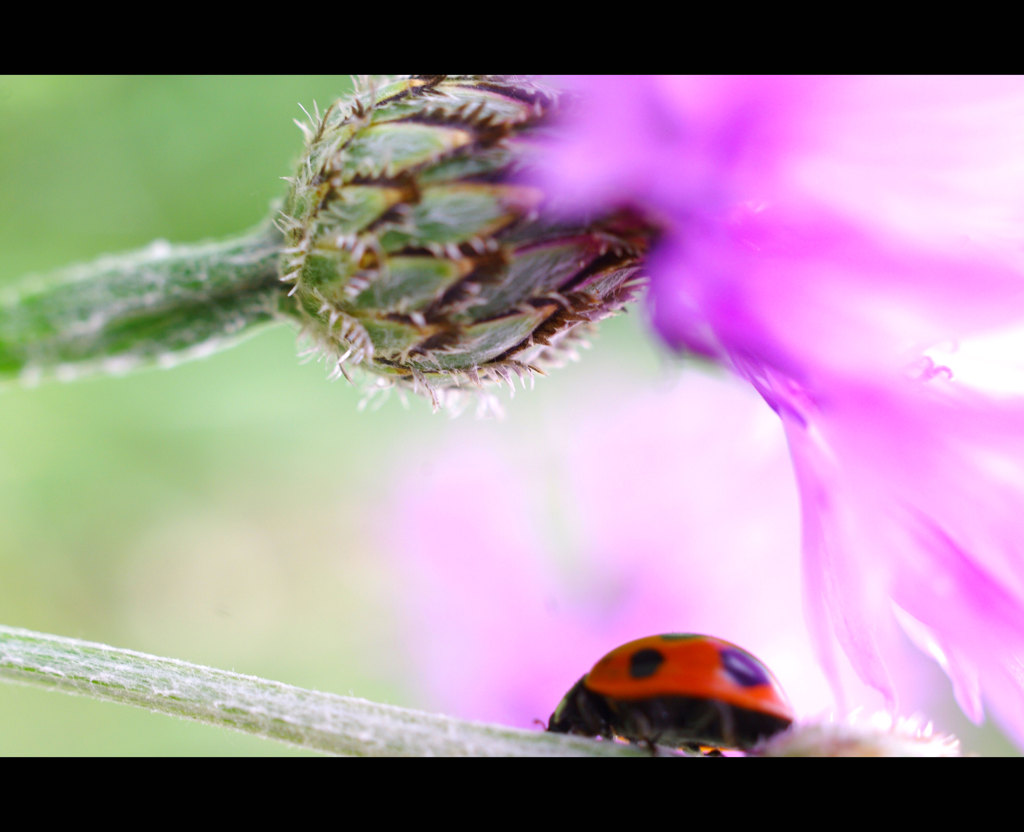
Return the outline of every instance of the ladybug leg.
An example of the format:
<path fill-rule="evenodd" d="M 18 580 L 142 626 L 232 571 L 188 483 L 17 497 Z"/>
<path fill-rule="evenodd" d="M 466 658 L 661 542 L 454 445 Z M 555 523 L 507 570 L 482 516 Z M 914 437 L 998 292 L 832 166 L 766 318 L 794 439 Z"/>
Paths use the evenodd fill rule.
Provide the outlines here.
<path fill-rule="evenodd" d="M 659 752 L 657 746 L 659 741 L 664 733 L 664 730 L 655 730 L 655 723 L 645 715 L 634 715 L 634 722 L 631 728 L 631 736 L 636 737 L 636 742 L 646 747 L 652 756 L 659 756 Z"/>
<path fill-rule="evenodd" d="M 702 709 L 700 717 L 694 719 L 690 722 L 689 727 L 692 733 L 697 736 L 707 735 L 710 736 L 715 736 L 717 732 L 709 729 L 713 729 L 715 725 L 716 717 L 720 720 L 721 716 L 721 712 L 716 702 L 715 708 L 707 707 Z M 693 750 L 700 750 L 700 746 L 707 744 L 696 741 L 686 745 Z"/>
<path fill-rule="evenodd" d="M 654 757 L 660 756 L 657 743 L 661 735 L 650 738 L 645 738 L 641 743 L 646 746 L 651 756 Z"/>
<path fill-rule="evenodd" d="M 731 746 L 736 744 L 736 730 L 734 714 L 732 707 L 724 703 L 716 703 L 718 712 L 720 717 L 721 733 L 727 744 Z"/>

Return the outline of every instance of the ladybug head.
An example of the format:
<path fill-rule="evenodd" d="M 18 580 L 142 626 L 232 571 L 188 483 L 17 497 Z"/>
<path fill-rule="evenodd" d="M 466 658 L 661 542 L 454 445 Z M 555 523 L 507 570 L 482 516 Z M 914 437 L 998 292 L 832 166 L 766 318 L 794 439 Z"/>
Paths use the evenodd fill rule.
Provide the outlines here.
<path fill-rule="evenodd" d="M 603 697 L 592 692 L 585 684 L 588 675 L 583 675 L 563 698 L 551 716 L 546 730 L 550 732 L 576 734 L 586 736 L 612 736 L 611 725 L 614 718 Z"/>

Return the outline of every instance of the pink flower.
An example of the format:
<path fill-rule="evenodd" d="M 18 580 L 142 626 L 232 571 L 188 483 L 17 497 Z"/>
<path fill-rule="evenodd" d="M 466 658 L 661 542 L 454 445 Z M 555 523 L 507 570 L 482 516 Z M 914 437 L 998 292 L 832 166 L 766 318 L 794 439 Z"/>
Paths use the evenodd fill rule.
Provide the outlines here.
<path fill-rule="evenodd" d="M 670 346 L 710 357 L 753 385 L 783 422 L 800 493 L 806 596 L 820 659 L 837 679 L 837 642 L 862 679 L 883 692 L 894 708 L 908 686 L 897 671 L 904 633 L 941 662 L 968 717 L 981 720 L 984 702 L 1024 747 L 1024 386 L 977 349 L 985 336 L 1019 329 L 1024 319 L 1024 78 L 776 78 L 593 77 L 573 80 L 582 105 L 546 158 L 548 184 L 580 208 L 631 203 L 662 221 L 666 234 L 650 262 L 652 322 Z"/>
<path fill-rule="evenodd" d="M 664 632 L 705 632 L 737 642 L 763 659 L 776 672 L 801 715 L 831 711 L 834 702 L 824 676 L 816 669 L 800 603 L 799 526 L 796 491 L 779 424 L 753 393 L 730 379 L 691 374 L 667 390 L 649 390 L 623 376 L 592 385 L 574 400 L 572 413 L 557 408 L 538 421 L 454 422 L 448 441 L 402 452 L 404 476 L 371 522 L 384 531 L 384 550 L 398 561 L 396 587 L 412 648 L 408 660 L 426 689 L 426 706 L 460 717 L 530 727 L 535 720 L 546 721 L 565 692 L 603 653 L 634 638 Z"/>

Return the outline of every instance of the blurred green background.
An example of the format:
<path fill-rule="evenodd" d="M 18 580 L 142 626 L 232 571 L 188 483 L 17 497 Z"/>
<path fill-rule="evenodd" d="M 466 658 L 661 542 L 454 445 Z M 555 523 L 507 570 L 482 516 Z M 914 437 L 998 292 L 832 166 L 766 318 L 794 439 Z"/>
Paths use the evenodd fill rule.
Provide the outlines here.
<path fill-rule="evenodd" d="M 173 369 L 0 392 L 0 622 L 70 636 L 395 704 L 421 706 L 396 627 L 387 563 L 375 555 L 374 542 L 358 536 L 356 519 L 383 494 L 408 442 L 435 442 L 460 425 L 417 399 L 405 410 L 396 399 L 374 412 L 358 412 L 362 393 L 345 382 L 328 382 L 323 364 L 298 362 L 295 331 L 283 325 L 267 330 L 230 351 Z M 106 253 L 140 247 L 157 238 L 186 242 L 232 235 L 259 222 L 282 193 L 302 146 L 300 106 L 324 105 L 351 88 L 350 76 L 239 77 L 3 77 L 0 88 L 0 283 Z M 0 754 L 292 754 L 278 744 L 122 707 L 0 683 Z M 571 397 L 583 364 L 562 369 L 560 386 L 540 383 L 533 395 L 518 395 L 508 421 L 521 423 Z M 652 357 L 632 315 L 613 324 L 592 357 L 623 365 L 631 353 Z"/>
<path fill-rule="evenodd" d="M 343 382 L 329 383 L 323 365 L 297 362 L 295 331 L 283 326 L 267 330 L 232 350 L 170 370 L 0 392 L 0 622 L 94 641 L 414 708 L 423 705 L 403 654 L 386 563 L 355 520 L 388 490 L 385 478 L 399 466 L 408 443 L 439 443 L 460 425 L 417 400 L 406 410 L 393 400 L 376 412 L 358 412 L 361 392 Z M 0 77 L 0 282 L 165 238 L 178 243 L 225 236 L 247 229 L 266 216 L 301 148 L 299 105 L 325 104 L 351 87 L 349 77 Z M 0 683 L 0 755 L 179 755 L 300 753 L 276 744 L 125 707 Z M 582 363 L 566 367 L 505 407 L 517 433 L 550 408 L 571 408 L 575 392 L 598 377 L 658 370 L 659 360 L 634 315 L 609 321 Z M 972 749 L 1010 750 L 994 732 L 970 735 L 963 720 L 952 717 Z"/>

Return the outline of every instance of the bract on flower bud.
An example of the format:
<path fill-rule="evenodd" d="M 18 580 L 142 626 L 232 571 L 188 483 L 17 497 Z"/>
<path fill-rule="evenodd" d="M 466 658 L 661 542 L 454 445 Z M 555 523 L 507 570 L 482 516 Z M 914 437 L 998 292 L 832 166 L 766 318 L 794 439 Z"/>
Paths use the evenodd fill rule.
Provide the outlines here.
<path fill-rule="evenodd" d="M 640 260 L 651 235 L 650 227 L 625 211 L 584 223 L 557 216 L 544 192 L 523 178 L 532 150 L 560 104 L 560 95 L 532 80 L 505 76 L 419 76 L 369 85 L 313 115 L 303 128 L 308 144 L 277 223 L 287 238 L 280 271 L 297 303 L 294 313 L 342 375 L 348 362 L 433 395 L 437 389 L 534 372 L 558 358 L 565 339 L 577 326 L 609 316 L 630 300 L 638 287 Z"/>

